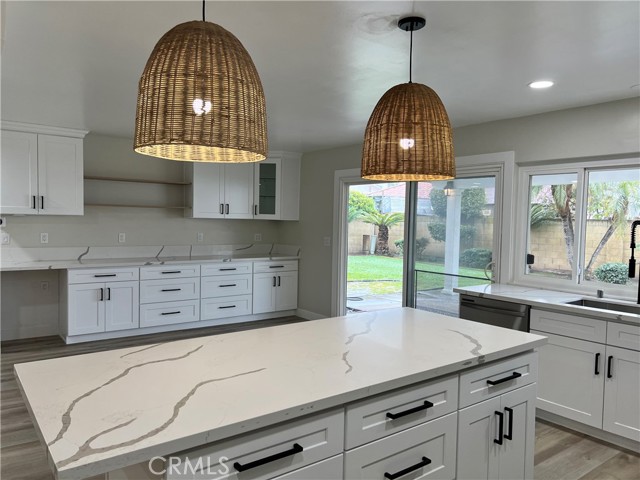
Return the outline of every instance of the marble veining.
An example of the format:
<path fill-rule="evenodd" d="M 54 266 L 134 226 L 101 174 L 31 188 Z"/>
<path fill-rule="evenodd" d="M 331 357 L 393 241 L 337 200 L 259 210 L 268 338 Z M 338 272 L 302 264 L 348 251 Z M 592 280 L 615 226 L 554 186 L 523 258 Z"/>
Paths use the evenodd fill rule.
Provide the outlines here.
<path fill-rule="evenodd" d="M 488 362 L 527 351 L 545 343 L 545 337 L 486 325 L 408 308 L 381 311 L 191 339 L 15 365 L 16 377 L 59 480 L 84 478 L 145 461 L 153 457 L 192 448 L 415 383 L 454 373 L 471 365 Z"/>

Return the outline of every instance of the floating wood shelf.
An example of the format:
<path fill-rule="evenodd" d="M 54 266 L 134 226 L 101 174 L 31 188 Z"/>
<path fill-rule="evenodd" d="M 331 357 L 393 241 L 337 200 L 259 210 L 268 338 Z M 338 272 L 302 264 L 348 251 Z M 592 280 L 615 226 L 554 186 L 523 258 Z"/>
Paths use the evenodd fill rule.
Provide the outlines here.
<path fill-rule="evenodd" d="M 160 180 L 133 179 L 131 178 L 110 177 L 90 176 L 85 176 L 84 179 L 89 180 L 107 181 L 116 182 L 145 183 L 151 184 L 168 185 L 173 185 L 182 186 L 191 185 L 191 182 L 164 181 Z"/>
<path fill-rule="evenodd" d="M 188 207 L 182 206 L 175 206 L 153 205 L 126 204 L 92 204 L 86 203 L 84 207 L 121 207 L 144 208 L 150 208 L 173 209 L 183 209 Z"/>

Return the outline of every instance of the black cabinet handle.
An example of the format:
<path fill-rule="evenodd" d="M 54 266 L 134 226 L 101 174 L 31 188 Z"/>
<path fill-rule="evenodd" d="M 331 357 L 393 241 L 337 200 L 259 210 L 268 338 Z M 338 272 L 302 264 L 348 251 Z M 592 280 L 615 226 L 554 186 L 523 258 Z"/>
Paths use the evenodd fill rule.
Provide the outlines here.
<path fill-rule="evenodd" d="M 179 274 L 182 272 L 180 271 L 162 271 L 161 274 Z"/>
<path fill-rule="evenodd" d="M 609 356 L 608 358 L 607 369 L 607 378 L 613 378 L 612 369 L 613 356 Z"/>
<path fill-rule="evenodd" d="M 504 421 L 504 417 L 503 413 L 499 411 L 494 411 L 495 415 L 497 415 L 499 419 L 499 423 L 498 430 L 499 430 L 497 439 L 494 439 L 494 443 L 501 445 L 503 444 L 503 437 Z"/>
<path fill-rule="evenodd" d="M 104 288 L 100 288 L 100 297 L 99 301 L 104 301 Z"/>
<path fill-rule="evenodd" d="M 425 410 L 434 406 L 432 402 L 425 400 L 423 404 L 413 408 L 409 409 L 396 413 L 387 412 L 386 417 L 394 420 L 420 411 Z"/>
<path fill-rule="evenodd" d="M 276 287 L 276 276 L 273 276 L 273 287 Z"/>
<path fill-rule="evenodd" d="M 219 285 L 220 288 L 230 287 L 234 287 L 238 285 L 236 284 L 222 284 L 224 285 Z"/>
<path fill-rule="evenodd" d="M 236 308 L 236 305 L 230 305 L 228 306 L 220 306 L 217 308 L 222 309 Z"/>
<path fill-rule="evenodd" d="M 273 266 L 269 266 L 270 269 L 277 268 L 284 268 L 284 265 L 277 265 Z"/>
<path fill-rule="evenodd" d="M 512 409 L 508 407 L 505 407 L 505 412 L 507 412 L 509 416 L 508 417 L 508 433 L 504 435 L 504 438 L 508 440 L 513 440 L 513 416 L 514 414 Z"/>
<path fill-rule="evenodd" d="M 32 197 L 32 209 L 37 209 L 36 201 L 36 197 L 34 194 Z"/>
<path fill-rule="evenodd" d="M 44 196 L 39 197 L 41 198 L 41 208 L 43 211 L 45 207 L 44 204 Z"/>
<path fill-rule="evenodd" d="M 111 300 L 111 296 L 110 289 L 108 286 L 107 291 L 107 300 L 109 301 Z"/>
<path fill-rule="evenodd" d="M 502 378 L 498 380 L 487 380 L 487 384 L 491 386 L 494 386 L 508 381 L 513 380 L 522 376 L 523 375 L 518 372 L 513 372 L 512 374 L 506 377 Z"/>
<path fill-rule="evenodd" d="M 179 314 L 182 312 L 180 311 L 173 311 L 171 312 L 162 312 L 161 315 L 172 315 Z"/>
<path fill-rule="evenodd" d="M 237 268 L 220 268 L 219 271 L 233 271 L 237 270 Z"/>
<path fill-rule="evenodd" d="M 389 480 L 394 480 L 398 478 L 421 468 L 430 464 L 431 460 L 427 457 L 423 456 L 421 461 L 418 463 L 392 474 L 392 473 L 384 472 L 384 477 Z"/>
<path fill-rule="evenodd" d="M 115 277 L 118 275 L 114 274 L 95 274 L 94 276 L 95 278 L 108 277 Z"/>
<path fill-rule="evenodd" d="M 179 288 L 175 288 L 171 289 L 163 289 L 160 291 L 165 292 L 169 292 L 180 291 L 183 289 Z"/>
<path fill-rule="evenodd" d="M 254 215 L 258 215 L 258 206 L 256 205 L 254 205 Z"/>
<path fill-rule="evenodd" d="M 595 356 L 595 363 L 594 374 L 596 375 L 600 375 L 599 368 L 600 353 L 596 353 Z"/>
<path fill-rule="evenodd" d="M 281 285 L 281 278 L 282 277 L 278 276 L 277 285 L 279 288 Z"/>
<path fill-rule="evenodd" d="M 303 447 L 297 443 L 294 443 L 292 448 L 288 450 L 278 453 L 244 464 L 237 462 L 234 463 L 233 466 L 238 472 L 242 472 L 277 460 L 282 459 L 295 454 L 303 451 Z"/>
<path fill-rule="evenodd" d="M 225 214 L 227 214 L 228 216 L 229 212 L 229 204 L 226 204 L 225 210 Z"/>

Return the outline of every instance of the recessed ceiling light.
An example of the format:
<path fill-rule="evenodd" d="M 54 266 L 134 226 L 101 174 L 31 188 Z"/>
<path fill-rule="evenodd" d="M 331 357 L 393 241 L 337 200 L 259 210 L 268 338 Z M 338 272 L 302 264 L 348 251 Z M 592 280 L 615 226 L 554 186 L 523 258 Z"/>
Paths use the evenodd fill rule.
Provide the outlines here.
<path fill-rule="evenodd" d="M 541 89 L 548 88 L 554 85 L 554 81 L 545 80 L 541 80 L 539 81 L 535 81 L 528 84 L 529 87 L 535 89 Z"/>

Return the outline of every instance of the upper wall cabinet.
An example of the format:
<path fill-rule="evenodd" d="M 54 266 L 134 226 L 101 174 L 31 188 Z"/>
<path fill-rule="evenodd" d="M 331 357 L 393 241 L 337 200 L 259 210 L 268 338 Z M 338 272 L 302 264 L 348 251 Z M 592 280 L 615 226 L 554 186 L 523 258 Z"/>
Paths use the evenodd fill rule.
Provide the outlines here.
<path fill-rule="evenodd" d="M 82 215 L 84 206 L 83 189 L 83 138 L 87 132 L 82 131 L 7 122 L 2 122 L 2 144 L 0 176 L 0 213 L 8 214 Z"/>
<path fill-rule="evenodd" d="M 255 163 L 254 218 L 258 219 L 279 220 L 299 220 L 300 176 L 300 155 L 287 152 L 272 152 L 265 161 Z"/>
<path fill-rule="evenodd" d="M 249 219 L 253 218 L 253 185 L 254 167 L 253 163 L 241 164 L 194 163 L 190 169 L 192 177 L 191 194 L 188 200 L 190 207 L 185 210 L 185 215 L 194 218 L 216 218 Z"/>

